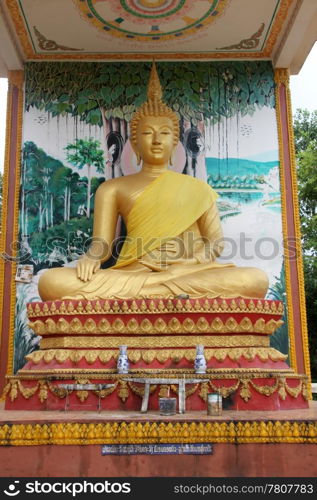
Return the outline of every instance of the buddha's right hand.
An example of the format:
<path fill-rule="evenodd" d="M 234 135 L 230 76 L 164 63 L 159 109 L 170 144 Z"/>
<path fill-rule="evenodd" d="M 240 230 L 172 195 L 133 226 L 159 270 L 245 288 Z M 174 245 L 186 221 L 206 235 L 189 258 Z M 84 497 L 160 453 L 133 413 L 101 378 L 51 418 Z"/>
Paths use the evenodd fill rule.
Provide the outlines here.
<path fill-rule="evenodd" d="M 77 277 L 81 280 L 85 282 L 91 280 L 94 273 L 99 270 L 101 265 L 101 261 L 96 259 L 91 258 L 86 255 L 85 255 L 79 259 L 77 263 Z"/>

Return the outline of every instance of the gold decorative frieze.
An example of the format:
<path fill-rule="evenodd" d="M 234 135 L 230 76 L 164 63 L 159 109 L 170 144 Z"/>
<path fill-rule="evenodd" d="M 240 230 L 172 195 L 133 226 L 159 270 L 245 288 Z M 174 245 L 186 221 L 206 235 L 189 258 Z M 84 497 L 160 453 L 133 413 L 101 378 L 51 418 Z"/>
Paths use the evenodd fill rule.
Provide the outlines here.
<path fill-rule="evenodd" d="M 189 348 L 201 344 L 208 348 L 209 347 L 269 347 L 269 337 L 256 335 L 240 335 L 227 335 L 223 336 L 209 335 L 202 336 L 198 335 L 192 336 L 152 336 L 145 337 L 139 336 L 131 337 L 93 336 L 88 336 L 84 337 L 78 336 L 64 336 L 49 338 L 43 338 L 40 342 L 40 349 L 62 349 L 67 348 L 88 349 L 119 348 L 123 343 L 130 348 L 141 348 L 145 349 L 166 348 Z"/>
<path fill-rule="evenodd" d="M 235 298 L 230 299 L 212 298 L 209 299 L 205 297 L 202 299 L 152 299 L 128 300 L 90 300 L 76 301 L 72 300 L 56 301 L 40 303 L 29 303 L 27 309 L 29 318 L 42 317 L 61 315 L 65 316 L 72 315 L 121 314 L 147 314 L 170 313 L 213 313 L 222 312 L 231 313 L 248 312 L 264 314 L 283 315 L 283 303 L 278 301 L 259 299 Z"/>
<path fill-rule="evenodd" d="M 203 442 L 220 443 L 294 443 L 317 444 L 317 422 L 309 421 L 286 421 L 272 420 L 268 421 L 258 420 L 227 422 L 213 418 L 208 421 L 186 422 L 177 422 L 161 417 L 158 421 L 144 422 L 130 422 L 126 421 L 112 422 L 94 422 L 88 423 L 74 422 L 14 424 L 10 425 L 6 424 L 0 426 L 0 445 L 5 446 L 72 445 L 121 444 L 135 443 L 140 444 L 163 443 L 199 443 Z"/>
<path fill-rule="evenodd" d="M 69 321 L 64 318 L 60 318 L 55 322 L 51 317 L 44 321 L 39 319 L 29 323 L 30 328 L 32 328 L 36 334 L 42 336 L 54 334 L 129 334 L 137 335 L 144 334 L 171 334 L 180 333 L 185 334 L 196 333 L 235 333 L 252 332 L 262 334 L 271 334 L 283 324 L 282 320 L 271 319 L 267 322 L 264 317 L 257 319 L 253 324 L 249 317 L 245 317 L 238 321 L 233 317 L 230 317 L 224 321 L 220 318 L 216 317 L 209 322 L 203 315 L 195 321 L 189 317 L 181 321 L 176 316 L 166 321 L 160 317 L 151 321 L 147 318 L 140 320 L 131 317 L 126 324 L 121 318 L 117 318 L 110 322 L 106 317 L 96 322 L 93 318 L 88 318 L 82 323 L 79 318 L 74 318 Z"/>
<path fill-rule="evenodd" d="M 58 380 L 73 379 L 79 376 L 88 376 L 92 379 L 100 379 L 105 380 L 110 378 L 114 380 L 120 379 L 124 380 L 125 376 L 118 373 L 116 368 L 97 368 L 92 369 L 86 368 L 48 368 L 45 370 L 26 370 L 22 369 L 15 375 L 9 375 L 5 378 L 9 380 L 13 379 L 26 380 L 36 380 L 43 379 L 44 375 L 49 380 L 53 379 Z M 288 378 L 301 378 L 301 376 L 295 374 L 291 368 L 284 369 L 244 368 L 207 368 L 206 372 L 209 377 L 218 378 L 218 374 L 222 378 L 234 378 L 234 376 L 241 374 L 246 374 L 259 377 L 272 377 L 272 375 L 286 376 Z M 125 377 L 129 377 L 133 374 L 134 377 L 153 377 L 153 374 L 158 375 L 165 375 L 169 378 L 184 376 L 195 374 L 195 378 L 205 378 L 206 374 L 198 375 L 193 368 L 164 368 L 160 369 L 147 367 L 137 368 L 130 367 L 129 374 Z"/>
<path fill-rule="evenodd" d="M 101 351 L 87 350 L 73 350 L 51 349 L 46 351 L 35 351 L 27 355 L 26 359 L 36 365 L 43 361 L 48 364 L 55 360 L 60 364 L 64 364 L 68 360 L 75 364 L 82 360 L 92 365 L 98 360 L 105 365 L 112 359 L 116 361 L 119 354 L 119 350 L 105 350 Z M 204 353 L 207 361 L 210 361 L 213 357 L 218 361 L 224 361 L 227 357 L 233 361 L 238 361 L 243 357 L 249 361 L 253 361 L 257 355 L 261 361 L 285 361 L 287 356 L 273 348 L 267 347 L 247 347 L 241 348 L 223 348 L 205 349 Z M 196 353 L 195 349 L 171 349 L 167 350 L 161 349 L 157 350 L 153 349 L 147 350 L 128 349 L 127 354 L 130 362 L 134 364 L 143 361 L 148 364 L 156 360 L 163 364 L 169 360 L 177 363 L 184 359 L 190 362 L 194 362 Z M 26 369 L 23 373 L 29 373 Z M 19 373 L 23 372 L 20 369 Z"/>

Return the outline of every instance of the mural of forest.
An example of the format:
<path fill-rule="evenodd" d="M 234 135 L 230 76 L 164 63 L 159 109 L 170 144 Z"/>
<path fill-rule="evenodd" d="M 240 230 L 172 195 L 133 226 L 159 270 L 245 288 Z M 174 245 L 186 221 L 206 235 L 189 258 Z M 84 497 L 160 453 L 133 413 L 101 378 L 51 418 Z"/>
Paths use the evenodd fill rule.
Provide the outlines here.
<path fill-rule="evenodd" d="M 62 162 L 48 155 L 31 141 L 25 142 L 23 150 L 23 162 L 21 172 L 20 217 L 20 239 L 22 243 L 23 253 L 31 258 L 30 262 L 35 266 L 35 271 L 55 265 L 60 265 L 79 256 L 78 249 L 78 243 L 87 240 L 91 234 L 92 226 L 91 212 L 93 211 L 94 195 L 99 184 L 105 180 L 102 176 L 104 165 L 103 152 L 99 147 L 99 142 L 91 138 L 87 141 L 75 140 L 74 144 L 68 144 L 66 158 L 80 169 L 87 165 L 88 169 L 88 176 L 81 176 L 71 168 L 64 166 Z M 90 169 L 94 165 L 101 176 L 91 178 Z M 22 262 L 27 262 L 25 256 Z"/>
<path fill-rule="evenodd" d="M 15 371 L 24 364 L 23 356 L 37 347 L 37 340 L 26 326 L 25 305 L 27 301 L 38 300 L 37 283 L 41 272 L 50 267 L 63 265 L 72 266 L 88 246 L 92 231 L 95 191 L 101 183 L 113 177 L 136 172 L 138 168 L 129 140 L 129 123 L 134 111 L 145 99 L 151 63 L 27 63 L 26 68 L 24 139 L 21 170 L 20 215 L 19 235 L 23 262 L 35 266 L 32 283 L 18 284 L 15 344 Z M 161 62 L 157 64 L 166 102 L 179 115 L 181 128 L 180 142 L 175 155 L 174 170 L 201 178 L 212 185 L 220 195 L 218 206 L 225 233 L 232 234 L 234 227 L 252 226 L 249 213 L 256 213 L 253 236 L 259 237 L 266 231 L 270 234 L 280 231 L 281 219 L 276 126 L 274 114 L 274 83 L 271 62 L 187 62 L 177 63 Z M 274 267 L 264 261 L 271 274 L 270 296 L 284 300 L 284 275 L 281 256 Z M 272 344 L 284 352 L 288 352 L 287 324 L 273 336 Z M 263 142 L 263 130 L 274 130 Z M 259 219 L 268 221 L 267 226 L 259 224 Z"/>

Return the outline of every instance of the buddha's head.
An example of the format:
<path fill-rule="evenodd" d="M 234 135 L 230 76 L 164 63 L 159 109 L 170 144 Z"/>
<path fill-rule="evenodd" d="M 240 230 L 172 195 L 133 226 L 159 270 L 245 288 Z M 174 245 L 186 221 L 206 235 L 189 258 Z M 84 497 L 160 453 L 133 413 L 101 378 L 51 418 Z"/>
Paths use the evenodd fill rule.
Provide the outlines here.
<path fill-rule="evenodd" d="M 153 64 L 147 93 L 148 99 L 135 113 L 131 121 L 131 134 L 130 138 L 132 146 L 140 162 L 141 158 L 144 163 L 151 165 L 167 165 L 178 143 L 179 137 L 179 120 L 177 116 L 162 100 L 162 90 L 156 70 L 155 64 Z"/>

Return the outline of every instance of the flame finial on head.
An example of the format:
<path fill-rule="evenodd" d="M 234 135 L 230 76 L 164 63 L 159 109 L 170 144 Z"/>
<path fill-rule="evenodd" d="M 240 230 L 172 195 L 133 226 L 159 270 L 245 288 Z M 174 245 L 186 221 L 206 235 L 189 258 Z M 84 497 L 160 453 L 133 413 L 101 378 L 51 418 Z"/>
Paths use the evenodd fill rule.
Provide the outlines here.
<path fill-rule="evenodd" d="M 162 99 L 162 90 L 161 86 L 156 67 L 155 61 L 153 61 L 150 77 L 148 85 L 147 94 L 148 100 L 157 101 L 161 101 Z"/>
<path fill-rule="evenodd" d="M 169 118 L 173 122 L 174 140 L 175 146 L 178 142 L 179 138 L 179 118 L 175 112 L 162 101 L 162 89 L 156 67 L 155 61 L 153 60 L 147 92 L 147 101 L 142 104 L 136 111 L 131 120 L 130 126 L 131 132 L 131 141 L 134 146 L 136 146 L 137 140 L 137 128 L 140 121 L 146 116 L 151 116 L 156 117 L 160 116 Z"/>

